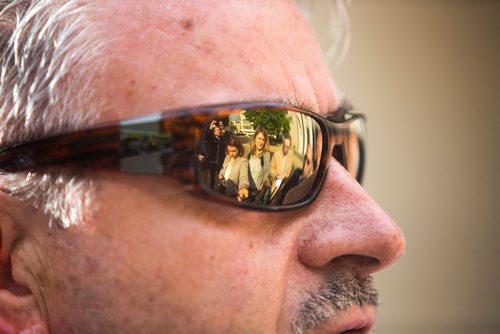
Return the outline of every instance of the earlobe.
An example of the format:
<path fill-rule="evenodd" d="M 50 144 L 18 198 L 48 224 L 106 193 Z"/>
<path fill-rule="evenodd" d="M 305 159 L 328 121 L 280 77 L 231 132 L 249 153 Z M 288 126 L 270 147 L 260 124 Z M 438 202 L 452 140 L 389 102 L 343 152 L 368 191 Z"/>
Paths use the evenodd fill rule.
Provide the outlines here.
<path fill-rule="evenodd" d="M 23 333 L 24 334 L 48 334 L 49 332 L 45 323 L 41 318 L 37 308 L 36 303 L 32 295 L 17 295 L 5 289 L 0 289 L 0 333 L 11 334 Z"/>
<path fill-rule="evenodd" d="M 11 201 L 3 191 L 0 191 L 0 333 L 10 334 L 19 333 L 45 334 L 49 332 L 45 323 L 41 318 L 38 306 L 29 288 L 16 282 L 12 274 L 13 265 L 11 259 L 12 252 L 15 250 L 16 243 L 22 236 L 17 227 L 14 219 L 9 212 L 5 209 Z"/>

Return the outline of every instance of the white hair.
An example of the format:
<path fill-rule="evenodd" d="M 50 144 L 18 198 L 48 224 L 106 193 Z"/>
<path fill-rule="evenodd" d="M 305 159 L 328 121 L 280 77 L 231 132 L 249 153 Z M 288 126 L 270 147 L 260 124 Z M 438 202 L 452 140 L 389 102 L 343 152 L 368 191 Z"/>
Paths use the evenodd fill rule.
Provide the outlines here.
<path fill-rule="evenodd" d="M 99 37 L 99 24 L 90 20 L 95 9 L 84 0 L 67 1 L 55 0 L 0 0 L 0 57 L 1 61 L 0 84 L 0 145 L 6 145 L 66 130 L 78 128 L 96 118 L 100 110 L 92 85 L 97 74 L 104 68 L 105 62 L 103 55 L 105 44 L 103 39 Z M 92 195 L 92 181 L 76 174 L 31 172 L 33 173 L 2 173 L 0 186 L 14 196 L 29 202 L 49 216 L 52 222 L 56 222 L 64 228 L 81 221 Z"/>
<path fill-rule="evenodd" d="M 93 15 L 97 9 L 92 6 L 90 0 L 0 0 L 0 145 L 19 142 L 54 133 L 79 128 L 96 120 L 104 104 L 98 101 L 92 85 L 96 76 L 103 71 L 106 65 L 105 51 L 108 43 L 101 33 L 103 29 Z M 93 197 L 96 185 L 92 179 L 78 173 L 60 172 L 0 173 L 0 188 L 41 210 L 49 217 L 51 225 L 55 222 L 59 226 L 65 228 L 84 221 L 89 208 L 93 207 Z M 346 3 L 350 0 L 331 0 L 330 19 L 326 20 L 331 36 L 327 53 L 329 58 L 342 59 L 348 45 L 348 25 Z M 297 0 L 306 11 L 309 18 L 318 14 L 314 0 Z"/>

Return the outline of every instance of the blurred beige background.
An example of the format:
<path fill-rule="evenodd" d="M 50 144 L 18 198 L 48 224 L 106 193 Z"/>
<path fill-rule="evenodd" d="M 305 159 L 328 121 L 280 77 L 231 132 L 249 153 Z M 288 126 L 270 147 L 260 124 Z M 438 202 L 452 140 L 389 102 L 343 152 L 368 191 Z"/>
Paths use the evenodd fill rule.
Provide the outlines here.
<path fill-rule="evenodd" d="M 357 109 L 368 116 L 368 167 L 364 185 L 373 196 L 400 225 L 407 238 L 407 254 L 397 265 L 376 275 L 382 298 L 376 332 L 387 334 L 446 333 L 500 333 L 500 47 L 500 1 L 430 0 L 353 0 L 349 9 L 352 29 L 350 49 L 344 61 L 332 71 L 338 85 L 346 93 Z M 327 0 L 321 0 L 317 6 L 322 7 Z"/>

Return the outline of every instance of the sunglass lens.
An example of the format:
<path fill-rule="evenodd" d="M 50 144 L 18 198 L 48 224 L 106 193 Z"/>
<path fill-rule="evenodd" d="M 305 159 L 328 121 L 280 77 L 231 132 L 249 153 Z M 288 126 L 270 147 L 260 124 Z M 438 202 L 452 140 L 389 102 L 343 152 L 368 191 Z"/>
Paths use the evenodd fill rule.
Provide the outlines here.
<path fill-rule="evenodd" d="M 278 108 L 252 108 L 235 110 L 220 117 L 215 117 L 207 122 L 198 144 L 195 156 L 197 177 L 200 185 L 204 191 L 225 201 L 232 201 L 255 207 L 284 206 L 302 203 L 309 199 L 314 188 L 323 151 L 321 127 L 314 118 L 298 111 Z"/>

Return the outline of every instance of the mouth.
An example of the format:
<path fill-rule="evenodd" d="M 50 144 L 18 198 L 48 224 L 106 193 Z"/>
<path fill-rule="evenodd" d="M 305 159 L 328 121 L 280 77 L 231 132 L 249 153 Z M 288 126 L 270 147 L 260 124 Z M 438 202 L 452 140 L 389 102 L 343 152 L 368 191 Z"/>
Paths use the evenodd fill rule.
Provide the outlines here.
<path fill-rule="evenodd" d="M 370 334 L 375 322 L 375 308 L 372 306 L 362 306 L 364 307 L 354 306 L 333 316 L 330 320 L 314 329 L 311 333 L 318 334 Z"/>

